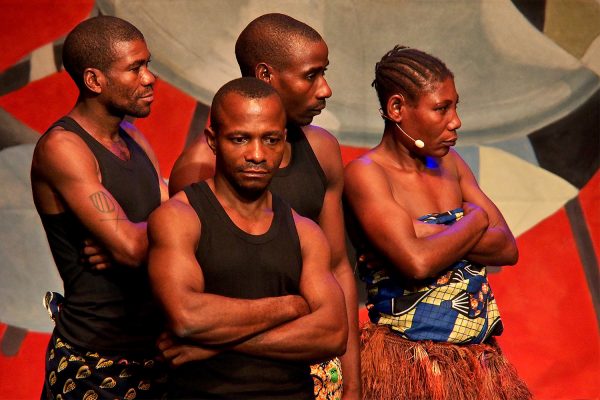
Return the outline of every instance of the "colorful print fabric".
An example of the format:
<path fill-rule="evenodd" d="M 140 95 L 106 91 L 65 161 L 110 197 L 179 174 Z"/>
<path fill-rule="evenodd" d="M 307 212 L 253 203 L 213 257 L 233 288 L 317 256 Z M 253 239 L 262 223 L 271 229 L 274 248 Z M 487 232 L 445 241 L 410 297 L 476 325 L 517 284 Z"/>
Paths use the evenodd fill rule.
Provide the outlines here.
<path fill-rule="evenodd" d="M 410 340 L 428 340 L 461 344 L 483 343 L 490 335 L 499 335 L 503 329 L 497 305 L 487 279 L 486 266 L 462 259 L 457 261 L 444 270 L 439 277 L 421 281 L 409 281 L 403 277 L 394 269 L 359 261 L 358 265 L 360 278 L 366 282 L 368 298 L 367 307 L 370 319 L 374 323 L 388 326 L 403 337 Z M 459 208 L 443 213 L 428 214 L 418 219 L 427 223 L 449 225 L 463 217 L 463 210 Z"/>

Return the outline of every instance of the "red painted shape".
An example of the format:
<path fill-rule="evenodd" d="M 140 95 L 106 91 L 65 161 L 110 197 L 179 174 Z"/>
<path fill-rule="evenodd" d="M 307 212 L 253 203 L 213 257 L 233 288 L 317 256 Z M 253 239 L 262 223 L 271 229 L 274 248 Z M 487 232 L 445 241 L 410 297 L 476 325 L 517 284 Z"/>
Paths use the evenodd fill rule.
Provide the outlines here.
<path fill-rule="evenodd" d="M 0 50 L 0 72 L 5 70 L 33 50 L 45 44 L 50 43 L 69 32 L 75 25 L 84 19 L 90 14 L 94 4 L 94 0 L 75 0 L 67 2 L 44 0 L 30 0 L 26 1 L 6 0 L 0 2 Z"/>
<path fill-rule="evenodd" d="M 600 169 L 585 186 L 579 191 L 579 199 L 591 237 L 595 250 L 596 258 L 600 257 Z"/>
<path fill-rule="evenodd" d="M 503 268 L 501 273 L 491 275 L 490 279 L 506 329 L 499 340 L 506 355 L 529 385 L 537 399 L 586 399 L 599 398 L 600 388 L 597 383 L 600 375 L 600 360 L 599 333 L 590 293 L 566 213 L 564 208 L 520 236 L 517 240 L 520 252 L 520 260 L 516 266 Z"/>
<path fill-rule="evenodd" d="M 183 149 L 196 106 L 196 100 L 163 80 L 157 80 L 155 87 L 155 101 L 152 105 L 152 110 L 149 117 L 137 120 L 135 124 L 146 136 L 157 156 L 161 170 L 161 174 L 165 177 L 169 176 L 173 165 Z"/>
<path fill-rule="evenodd" d="M 359 157 L 368 151 L 370 149 L 364 148 L 354 147 L 350 146 L 342 145 L 340 146 L 341 150 L 343 165 L 345 166 L 351 161 Z"/>
<path fill-rule="evenodd" d="M 74 105 L 78 94 L 78 90 L 67 73 L 62 71 L 33 82 L 15 91 L 0 97 L 0 106 L 20 121 L 37 131 L 42 133 L 54 122 L 68 112 Z"/>
<path fill-rule="evenodd" d="M 17 354 L 11 357 L 3 355 L 0 351 L 0 398 L 5 399 L 39 399 L 43 385 L 45 356 L 46 348 L 50 337 L 49 333 L 28 332 Z M 2 339 L 7 327 L 4 323 L 0 323 L 0 340 Z"/>

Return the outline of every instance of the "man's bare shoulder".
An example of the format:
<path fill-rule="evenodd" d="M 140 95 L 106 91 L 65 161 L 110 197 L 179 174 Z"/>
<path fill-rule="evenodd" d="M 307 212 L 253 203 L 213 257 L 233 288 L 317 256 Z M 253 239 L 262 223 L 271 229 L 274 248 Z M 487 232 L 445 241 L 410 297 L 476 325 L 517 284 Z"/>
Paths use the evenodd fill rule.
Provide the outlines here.
<path fill-rule="evenodd" d="M 333 151 L 339 152 L 340 145 L 336 137 L 324 128 L 314 125 L 309 125 L 302 127 L 302 129 L 313 150 L 315 153 L 319 152 L 320 153 L 327 154 Z"/>
<path fill-rule="evenodd" d="M 214 154 L 207 142 L 204 133 L 200 133 L 193 141 L 190 145 L 185 148 L 176 161 L 172 169 L 169 181 L 169 190 L 171 194 L 176 193 L 181 190 L 186 186 L 192 183 L 208 179 L 214 176 L 216 159 Z"/>
<path fill-rule="evenodd" d="M 158 237 L 175 232 L 181 233 L 193 231 L 195 225 L 199 228 L 199 220 L 194 210 L 191 206 L 185 192 L 179 192 L 168 200 L 163 203 L 152 212 L 148 220 L 148 226 L 149 232 L 152 237 Z M 193 224 L 195 220 L 198 224 Z"/>
<path fill-rule="evenodd" d="M 329 181 L 341 180 L 343 169 L 340 146 L 336 137 L 323 128 L 313 125 L 307 125 L 302 128 L 305 135 L 316 157 L 328 180 Z"/>
<path fill-rule="evenodd" d="M 35 146 L 32 163 L 32 170 L 53 168 L 62 166 L 64 167 L 74 162 L 86 161 L 95 163 L 95 159 L 92 152 L 82 138 L 75 133 L 61 127 L 57 126 L 42 135 Z M 54 170 L 51 172 L 58 172 Z"/>
<path fill-rule="evenodd" d="M 314 242 L 315 240 L 320 241 L 327 243 L 327 240 L 322 230 L 318 224 L 312 220 L 308 218 L 302 216 L 296 212 L 292 210 L 293 217 L 300 240 L 302 246 L 307 243 Z"/>

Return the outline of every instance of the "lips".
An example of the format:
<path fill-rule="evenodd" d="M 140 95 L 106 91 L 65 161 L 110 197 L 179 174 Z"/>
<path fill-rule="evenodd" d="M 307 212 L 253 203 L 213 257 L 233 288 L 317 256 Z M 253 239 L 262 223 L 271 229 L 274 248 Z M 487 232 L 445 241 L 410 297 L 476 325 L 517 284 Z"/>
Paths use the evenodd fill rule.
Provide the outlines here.
<path fill-rule="evenodd" d="M 269 172 L 268 170 L 260 169 L 249 169 L 247 170 L 242 170 L 241 173 L 248 176 L 263 176 L 269 174 Z"/>
<path fill-rule="evenodd" d="M 151 102 L 154 100 L 153 92 L 150 92 L 140 97 L 141 99 L 146 101 Z"/>

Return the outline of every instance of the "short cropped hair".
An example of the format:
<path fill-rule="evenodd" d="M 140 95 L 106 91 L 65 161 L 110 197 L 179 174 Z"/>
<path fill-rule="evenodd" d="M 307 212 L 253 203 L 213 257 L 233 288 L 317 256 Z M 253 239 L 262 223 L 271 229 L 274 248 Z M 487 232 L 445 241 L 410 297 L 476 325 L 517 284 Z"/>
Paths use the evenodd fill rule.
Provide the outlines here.
<path fill-rule="evenodd" d="M 63 63 L 65 68 L 80 90 L 84 89 L 83 78 L 83 73 L 86 68 L 97 68 L 105 73 L 115 60 L 115 43 L 137 40 L 144 40 L 143 34 L 132 24 L 122 19 L 111 16 L 98 16 L 86 20 L 78 24 L 67 36 L 64 43 L 62 53 Z"/>
<path fill-rule="evenodd" d="M 291 55 L 294 50 L 293 45 L 300 40 L 312 42 L 319 42 L 323 40 L 320 34 L 310 26 L 285 14 L 273 13 L 260 16 L 251 22 L 241 33 L 236 42 L 235 49 L 236 58 L 243 76 L 254 76 L 255 66 L 262 62 L 268 63 L 278 69 L 284 69 L 288 66 Z"/>
<path fill-rule="evenodd" d="M 388 99 L 395 94 L 401 94 L 409 104 L 416 105 L 422 94 L 433 89 L 437 84 L 442 82 L 449 77 L 454 78 L 453 74 L 442 61 L 431 55 L 417 49 L 397 45 L 385 54 L 375 67 L 375 79 L 372 84 L 377 93 L 381 107 L 385 110 Z"/>
<path fill-rule="evenodd" d="M 217 133 L 218 133 L 221 121 L 222 109 L 222 104 L 227 96 L 232 93 L 235 93 L 247 99 L 263 99 L 275 95 L 279 100 L 279 96 L 276 90 L 270 85 L 259 79 L 252 77 L 242 77 L 228 82 L 218 90 L 213 99 L 210 111 L 210 121 L 212 129 Z"/>

